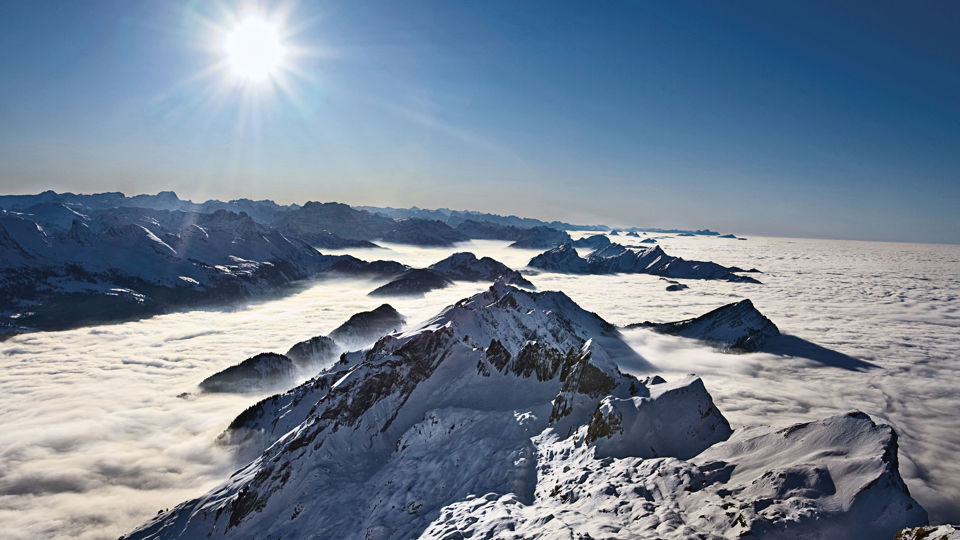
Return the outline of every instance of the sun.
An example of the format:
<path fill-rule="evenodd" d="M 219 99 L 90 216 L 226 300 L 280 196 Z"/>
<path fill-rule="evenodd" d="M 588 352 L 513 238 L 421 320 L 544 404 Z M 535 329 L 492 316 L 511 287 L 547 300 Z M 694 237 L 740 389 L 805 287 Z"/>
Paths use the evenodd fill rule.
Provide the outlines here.
<path fill-rule="evenodd" d="M 240 81 L 258 83 L 266 82 L 278 76 L 285 60 L 286 50 L 279 26 L 258 16 L 248 16 L 240 21 L 225 33 L 223 41 L 223 53 L 232 75 Z"/>

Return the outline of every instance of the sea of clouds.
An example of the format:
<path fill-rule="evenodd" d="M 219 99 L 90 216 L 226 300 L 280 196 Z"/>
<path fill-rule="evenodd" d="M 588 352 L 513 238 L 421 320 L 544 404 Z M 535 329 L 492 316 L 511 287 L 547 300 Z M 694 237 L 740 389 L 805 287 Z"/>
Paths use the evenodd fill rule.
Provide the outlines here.
<path fill-rule="evenodd" d="M 960 432 L 954 425 L 960 404 L 960 246 L 897 244 L 755 237 L 747 240 L 655 235 L 669 254 L 762 270 L 763 285 L 688 280 L 689 290 L 668 293 L 665 280 L 646 275 L 576 276 L 542 273 L 527 276 L 541 289 L 561 289 L 583 306 L 616 324 L 688 318 L 747 297 L 788 336 L 773 352 L 725 355 L 692 341 L 641 330 L 625 331 L 626 340 L 669 378 L 686 373 L 699 373 L 733 427 L 756 424 L 782 425 L 858 408 L 895 427 L 901 435 L 901 470 L 914 496 L 929 510 L 934 521 L 960 521 Z M 262 351 L 284 352 L 297 341 L 328 332 L 358 311 L 373 309 L 385 300 L 365 296 L 380 283 L 363 280 L 327 280 L 306 284 L 293 295 L 227 310 L 194 311 L 165 315 L 134 322 L 18 336 L 0 343 L 0 414 L 0 521 L 11 538 L 70 536 L 78 538 L 116 538 L 159 511 L 211 489 L 239 466 L 233 455 L 214 441 L 231 420 L 263 394 L 200 394 L 196 386 L 204 377 Z M 506 248 L 506 242 L 473 241 L 449 250 L 398 246 L 349 252 L 364 259 L 391 259 L 418 266 L 426 266 L 457 250 L 489 255 L 514 268 L 522 268 L 537 251 Z M 386 299 L 414 324 L 429 317 L 442 308 L 489 285 L 460 283 L 420 298 Z M 635 244 L 641 239 L 614 237 L 623 244 Z"/>

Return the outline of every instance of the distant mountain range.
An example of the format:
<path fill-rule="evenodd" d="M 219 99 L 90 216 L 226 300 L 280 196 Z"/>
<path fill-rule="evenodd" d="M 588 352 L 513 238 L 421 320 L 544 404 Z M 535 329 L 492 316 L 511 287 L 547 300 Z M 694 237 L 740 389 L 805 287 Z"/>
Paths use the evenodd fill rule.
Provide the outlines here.
<path fill-rule="evenodd" d="M 61 329 L 83 324 L 135 318 L 185 306 L 229 302 L 269 292 L 325 273 L 393 279 L 410 270 L 417 273 L 409 283 L 418 293 L 442 285 L 446 279 L 463 279 L 426 269 L 414 270 L 393 261 L 364 261 L 348 255 L 324 255 L 319 250 L 377 247 L 376 241 L 446 248 L 471 239 L 497 239 L 511 242 L 512 248 L 549 249 L 573 242 L 566 230 L 587 228 L 581 225 L 466 211 L 350 207 L 336 202 L 281 205 L 269 200 L 208 201 L 201 203 L 183 200 L 171 191 L 128 197 L 118 192 L 79 194 L 46 191 L 38 194 L 0 196 L 0 337 L 33 329 Z M 492 278 L 508 272 L 500 267 Z M 407 289 L 396 284 L 387 291 Z M 524 284 L 518 273 L 513 282 Z M 426 284 L 423 278 L 430 277 L 434 284 Z"/>

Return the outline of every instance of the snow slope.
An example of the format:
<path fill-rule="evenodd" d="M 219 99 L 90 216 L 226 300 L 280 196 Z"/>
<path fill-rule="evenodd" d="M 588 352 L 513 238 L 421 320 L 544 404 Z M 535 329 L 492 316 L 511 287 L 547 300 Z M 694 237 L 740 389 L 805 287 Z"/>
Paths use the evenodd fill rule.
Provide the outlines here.
<path fill-rule="evenodd" d="M 591 274 L 640 273 L 673 278 L 706 279 L 760 284 L 755 278 L 738 274 L 745 271 L 735 267 L 727 267 L 711 262 L 690 261 L 668 255 L 657 245 L 641 248 L 630 248 L 614 243 L 598 248 L 584 259 L 577 254 L 571 243 L 565 243 L 532 258 L 528 264 L 531 267 L 560 273 Z"/>
<path fill-rule="evenodd" d="M 698 317 L 681 321 L 662 323 L 645 322 L 627 325 L 627 328 L 649 328 L 658 332 L 707 341 L 718 345 L 727 350 L 747 352 L 760 350 L 768 338 L 779 336 L 780 332 L 776 325 L 755 308 L 749 298 L 741 301 L 722 306 Z"/>
<path fill-rule="evenodd" d="M 927 522 L 925 511 L 910 498 L 897 469 L 896 434 L 859 412 L 780 430 L 746 429 L 734 434 L 697 376 L 666 383 L 658 377 L 640 379 L 620 372 L 621 365 L 638 372 L 648 364 L 625 344 L 614 327 L 557 292 L 528 292 L 498 282 L 487 291 L 456 303 L 414 329 L 382 338 L 373 347 L 344 355 L 333 367 L 289 392 L 263 400 L 236 419 L 222 438 L 260 456 L 207 494 L 160 514 L 128 538 L 265 537 L 397 538 L 528 537 L 586 534 L 593 536 L 728 537 L 750 532 L 783 537 L 832 538 L 838 533 L 854 538 L 870 538 Z"/>

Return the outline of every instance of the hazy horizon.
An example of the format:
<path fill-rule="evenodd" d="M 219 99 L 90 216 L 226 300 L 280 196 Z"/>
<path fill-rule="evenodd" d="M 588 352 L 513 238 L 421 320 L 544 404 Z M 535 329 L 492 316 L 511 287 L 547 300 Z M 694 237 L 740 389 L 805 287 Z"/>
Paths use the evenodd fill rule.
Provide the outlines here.
<path fill-rule="evenodd" d="M 269 200 L 281 205 L 297 204 L 302 205 L 308 202 L 341 203 L 354 207 L 411 208 L 415 207 L 424 210 L 471 211 L 524 218 L 532 218 L 547 222 L 558 221 L 581 226 L 606 226 L 616 229 L 638 228 L 643 229 L 663 229 L 692 230 L 707 229 L 724 234 L 732 233 L 741 236 L 758 236 L 774 238 L 818 239 L 856 242 L 860 241 L 871 242 L 936 244 L 953 245 L 960 244 L 960 239 L 953 241 L 945 241 L 906 239 L 868 238 L 855 238 L 823 235 L 779 234 L 761 231 L 724 229 L 708 223 L 696 224 L 687 223 L 682 220 L 666 224 L 648 223 L 628 223 L 604 221 L 602 217 L 584 214 L 584 219 L 572 219 L 562 216 L 546 214 L 538 215 L 505 211 L 501 209 L 459 208 L 446 206 L 430 207 L 416 204 L 401 206 L 386 203 L 382 204 L 317 198 L 299 201 L 295 200 L 278 200 L 267 197 L 253 197 L 240 195 L 233 197 L 190 197 L 174 190 L 161 189 L 156 192 L 128 192 L 115 189 L 95 192 L 98 193 L 119 192 L 128 197 L 144 194 L 151 195 L 166 191 L 172 191 L 182 200 L 200 204 L 209 200 L 217 200 L 225 202 L 241 199 L 255 200 Z M 0 195 L 34 195 L 46 191 L 26 190 L 18 193 L 4 193 Z M 89 195 L 95 193 L 64 190 L 51 190 L 60 193 L 70 192 L 81 195 Z"/>

